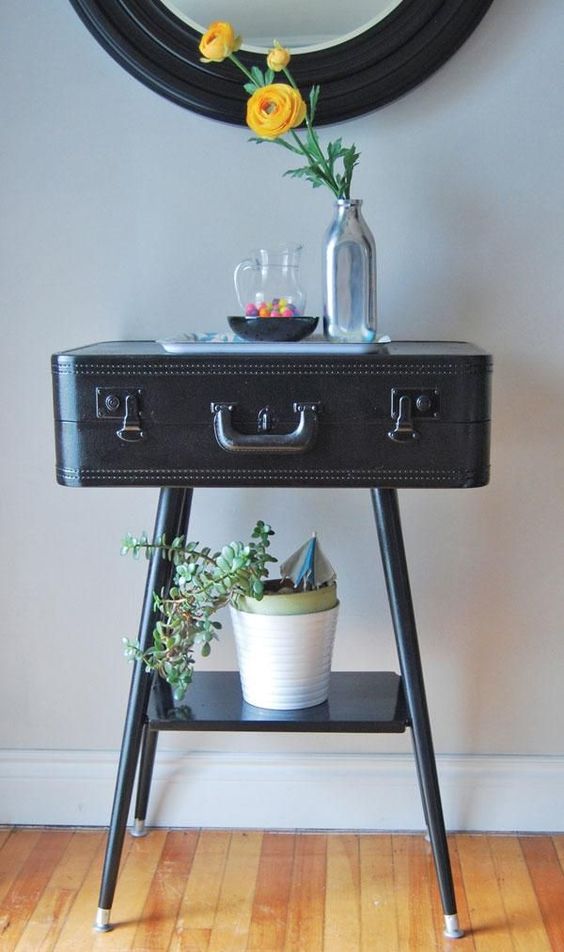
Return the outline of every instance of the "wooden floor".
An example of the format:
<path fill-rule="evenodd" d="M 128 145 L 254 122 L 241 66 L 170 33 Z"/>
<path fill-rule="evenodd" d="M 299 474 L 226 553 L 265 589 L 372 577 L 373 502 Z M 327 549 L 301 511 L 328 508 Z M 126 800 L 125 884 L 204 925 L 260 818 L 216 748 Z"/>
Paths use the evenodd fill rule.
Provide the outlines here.
<path fill-rule="evenodd" d="M 127 836 L 113 914 L 114 930 L 104 935 L 92 932 L 105 839 L 103 831 L 20 829 L 0 829 L 0 950 L 27 952 L 102 950 L 165 950 L 189 952 L 424 952 L 448 949 L 452 952 L 564 952 L 564 836 L 453 836 L 450 843 L 460 919 L 468 935 L 455 941 L 442 938 L 442 917 L 427 842 L 420 836 L 400 835 L 301 834 L 157 829 L 141 840 Z"/>

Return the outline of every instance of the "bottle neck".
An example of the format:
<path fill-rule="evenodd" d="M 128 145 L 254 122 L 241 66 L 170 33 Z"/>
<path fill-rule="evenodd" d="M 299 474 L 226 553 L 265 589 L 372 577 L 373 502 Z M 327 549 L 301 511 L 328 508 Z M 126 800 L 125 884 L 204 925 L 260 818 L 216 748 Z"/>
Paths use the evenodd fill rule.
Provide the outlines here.
<path fill-rule="evenodd" d="M 338 199 L 334 205 L 334 212 L 335 220 L 340 221 L 347 220 L 363 220 L 362 211 L 362 200 L 348 199 Z"/>

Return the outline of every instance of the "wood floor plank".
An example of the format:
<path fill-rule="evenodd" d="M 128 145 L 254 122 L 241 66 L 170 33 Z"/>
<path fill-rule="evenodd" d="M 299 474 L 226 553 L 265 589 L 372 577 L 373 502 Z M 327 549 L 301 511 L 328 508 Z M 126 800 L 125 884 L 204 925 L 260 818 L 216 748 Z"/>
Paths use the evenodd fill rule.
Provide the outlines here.
<path fill-rule="evenodd" d="M 292 878 L 296 837 L 292 834 L 264 833 L 253 903 L 251 913 L 251 921 L 246 952 L 279 952 L 284 948 L 288 919 L 288 909 Z"/>
<path fill-rule="evenodd" d="M 327 836 L 323 834 L 312 834 L 300 833 L 296 838 L 291 886 L 288 905 L 288 913 L 286 934 L 283 952 L 323 952 L 323 944 L 327 849 Z"/>
<path fill-rule="evenodd" d="M 360 947 L 360 861 L 358 837 L 346 834 L 331 834 L 327 840 L 327 869 L 324 938 L 324 952 L 357 952 Z"/>
<path fill-rule="evenodd" d="M 208 952 L 211 935 L 211 929 L 195 928 L 191 928 L 187 925 L 183 925 L 179 930 L 178 927 L 169 947 L 170 952 L 181 949 L 185 952 Z"/>
<path fill-rule="evenodd" d="M 397 897 L 397 908 L 399 947 L 401 951 L 415 949 L 419 952 L 435 952 L 438 947 L 437 934 L 432 909 L 428 845 L 422 835 L 393 836 L 393 866 L 394 886 Z"/>
<path fill-rule="evenodd" d="M 459 835 L 456 840 L 467 900 L 473 938 L 477 952 L 513 952 L 514 948 L 511 936 L 510 926 L 505 909 L 487 836 Z"/>
<path fill-rule="evenodd" d="M 103 838 L 103 834 L 99 832 L 76 831 L 72 837 L 31 915 L 16 947 L 16 952 L 40 952 L 54 948 L 67 916 Z"/>
<path fill-rule="evenodd" d="M 361 933 L 360 952 L 401 952 L 399 945 L 396 893 L 394 886 L 393 867 L 392 836 L 383 834 L 361 836 L 360 841 L 360 911 Z"/>
<path fill-rule="evenodd" d="M 209 952 L 245 952 L 247 944 L 251 918 L 253 900 L 256 886 L 263 836 L 261 832 L 248 832 L 234 831 L 232 835 L 221 887 L 218 905 L 212 929 L 209 945 Z"/>
<path fill-rule="evenodd" d="M 191 867 L 199 835 L 197 831 L 189 830 L 178 830 L 167 833 L 163 849 L 142 913 L 141 921 L 135 933 L 133 947 L 138 952 L 146 950 L 168 950 L 174 931 L 178 913 Z"/>
<path fill-rule="evenodd" d="M 53 872 L 73 835 L 71 831 L 55 831 L 47 830 L 40 833 L 34 846 L 21 866 L 2 902 L 2 921 L 0 937 L 0 947 L 1 951 L 15 949 L 28 921 L 33 913 Z"/>
<path fill-rule="evenodd" d="M 6 839 L 0 854 L 0 935 L 2 932 L 3 900 L 10 890 L 14 881 L 23 865 L 34 848 L 42 832 L 37 829 L 14 829 Z"/>
<path fill-rule="evenodd" d="M 564 835 L 559 834 L 557 835 L 553 835 L 552 839 L 555 850 L 559 858 L 560 864 L 564 872 Z"/>
<path fill-rule="evenodd" d="M 0 830 L 0 852 L 11 833 L 13 828 L 11 827 L 2 827 Z"/>
<path fill-rule="evenodd" d="M 531 836 L 520 838 L 520 842 L 542 915 L 544 927 L 555 952 L 564 951 L 564 873 L 551 836 Z"/>
<path fill-rule="evenodd" d="M 170 952 L 207 952 L 219 898 L 219 894 L 231 838 L 229 831 L 215 830 L 205 830 L 200 832 L 190 871 L 178 913 L 175 931 L 170 944 Z"/>
<path fill-rule="evenodd" d="M 538 902 L 523 853 L 518 839 L 510 836 L 491 836 L 488 841 L 510 929 L 515 952 L 551 952 L 551 945 L 545 930 Z"/>

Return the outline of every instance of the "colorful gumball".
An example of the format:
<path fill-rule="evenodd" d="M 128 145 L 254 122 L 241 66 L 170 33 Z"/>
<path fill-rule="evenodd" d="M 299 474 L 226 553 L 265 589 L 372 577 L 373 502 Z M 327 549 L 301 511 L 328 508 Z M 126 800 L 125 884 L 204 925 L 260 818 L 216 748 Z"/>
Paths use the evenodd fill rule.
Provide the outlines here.
<path fill-rule="evenodd" d="M 259 312 L 257 308 L 253 303 L 248 303 L 245 309 L 245 315 L 248 317 L 254 317 L 258 316 Z"/>

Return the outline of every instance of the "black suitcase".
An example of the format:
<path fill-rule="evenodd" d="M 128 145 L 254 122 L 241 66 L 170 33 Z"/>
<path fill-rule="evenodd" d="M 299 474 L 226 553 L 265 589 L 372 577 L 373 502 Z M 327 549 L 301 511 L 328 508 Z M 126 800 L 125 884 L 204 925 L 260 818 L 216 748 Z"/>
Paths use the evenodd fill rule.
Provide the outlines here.
<path fill-rule="evenodd" d="M 219 486 L 473 487 L 487 484 L 489 472 L 491 357 L 472 344 L 453 342 L 397 342 L 375 345 L 314 343 L 284 344 L 188 343 L 183 353 L 168 354 L 159 343 L 130 341 L 96 344 L 52 356 L 58 482 L 71 486 Z"/>

